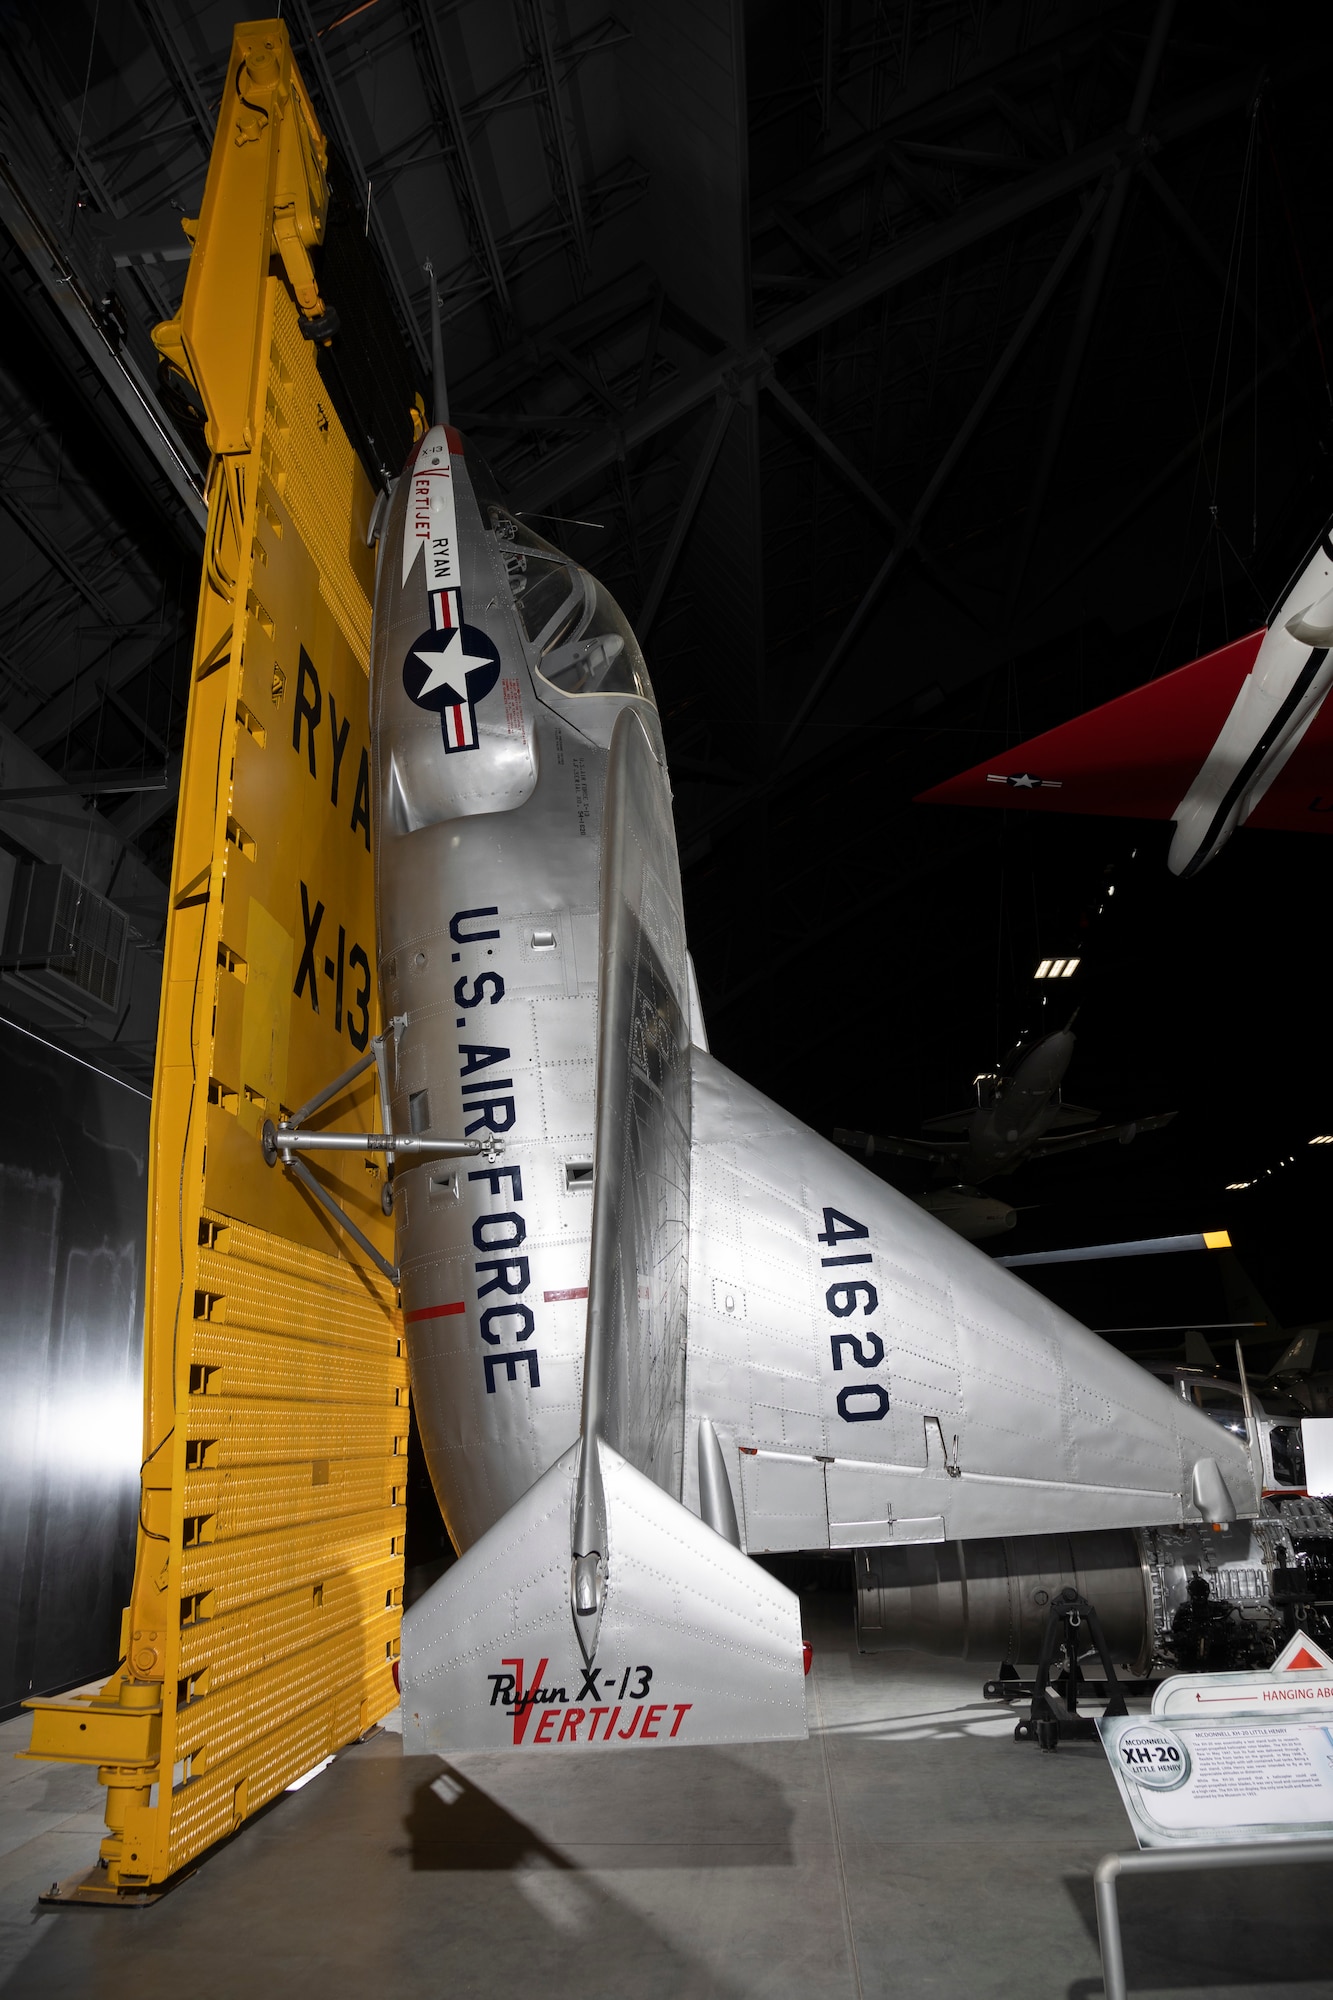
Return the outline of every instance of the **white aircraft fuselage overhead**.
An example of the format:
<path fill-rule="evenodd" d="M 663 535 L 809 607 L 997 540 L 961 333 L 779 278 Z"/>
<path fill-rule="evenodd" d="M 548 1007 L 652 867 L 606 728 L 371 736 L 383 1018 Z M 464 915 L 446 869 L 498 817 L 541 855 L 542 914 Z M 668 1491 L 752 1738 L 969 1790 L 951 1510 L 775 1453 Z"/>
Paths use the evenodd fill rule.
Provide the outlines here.
<path fill-rule="evenodd" d="M 962 1541 L 1236 1521 L 1257 1512 L 1255 1460 L 1237 1440 L 709 1057 L 689 960 L 661 729 L 645 664 L 629 625 L 602 585 L 500 506 L 456 432 L 436 426 L 394 491 L 380 530 L 371 695 L 379 805 L 378 938 L 383 1018 L 394 1023 L 393 1130 L 487 1141 L 490 1153 L 397 1172 L 394 1203 L 414 1406 L 435 1490 L 461 1558 L 405 1617 L 401 1671 L 407 1748 L 607 1747 L 802 1736 L 806 1726 L 797 1599 L 748 1557 L 759 1550 L 925 1550 Z"/>
<path fill-rule="evenodd" d="M 1189 877 L 1203 867 L 1257 808 L 1283 772 L 1319 712 L 1333 682 L 1333 547 L 1325 530 L 1269 621 L 1251 668 L 1218 735 L 1194 780 L 1172 814 L 1175 826 L 1167 863 L 1173 873 Z"/>

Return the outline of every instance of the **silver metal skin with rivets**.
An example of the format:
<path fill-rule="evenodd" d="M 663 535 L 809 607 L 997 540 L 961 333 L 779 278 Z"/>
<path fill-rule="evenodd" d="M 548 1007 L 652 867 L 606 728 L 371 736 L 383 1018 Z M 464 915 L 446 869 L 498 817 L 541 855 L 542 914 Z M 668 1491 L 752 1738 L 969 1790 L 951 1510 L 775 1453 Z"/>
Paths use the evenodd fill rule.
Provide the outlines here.
<path fill-rule="evenodd" d="M 1257 1511 L 1249 1456 L 1238 1441 L 710 1057 L 688 958 L 661 730 L 635 635 L 603 587 L 502 508 L 457 433 L 435 427 L 396 488 L 380 532 L 371 695 L 378 796 L 378 945 L 383 1019 L 398 1021 L 388 1087 L 394 1134 L 487 1141 L 495 1157 L 397 1162 L 394 1208 L 414 1407 L 434 1487 L 461 1559 L 405 1617 L 401 1672 L 407 1747 L 441 1750 L 737 1740 L 805 1734 L 797 1601 L 745 1552 L 855 1548 L 1187 1522 Z"/>

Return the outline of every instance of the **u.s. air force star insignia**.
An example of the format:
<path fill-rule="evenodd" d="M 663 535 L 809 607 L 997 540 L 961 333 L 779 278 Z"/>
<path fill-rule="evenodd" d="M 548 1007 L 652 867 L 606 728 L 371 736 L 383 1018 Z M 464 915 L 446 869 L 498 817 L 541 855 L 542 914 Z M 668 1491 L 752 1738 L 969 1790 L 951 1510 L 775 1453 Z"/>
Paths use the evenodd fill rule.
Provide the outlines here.
<path fill-rule="evenodd" d="M 1003 784 L 1011 788 L 1028 790 L 1037 789 L 1061 789 L 1063 781 L 1046 779 L 1027 771 L 1016 773 L 989 773 L 987 782 Z"/>
<path fill-rule="evenodd" d="M 473 750 L 478 746 L 476 707 L 494 688 L 500 676 L 499 652 L 485 631 L 464 624 L 455 628 L 424 632 L 409 650 L 403 666 L 403 686 L 413 703 L 439 715 L 445 753 Z"/>

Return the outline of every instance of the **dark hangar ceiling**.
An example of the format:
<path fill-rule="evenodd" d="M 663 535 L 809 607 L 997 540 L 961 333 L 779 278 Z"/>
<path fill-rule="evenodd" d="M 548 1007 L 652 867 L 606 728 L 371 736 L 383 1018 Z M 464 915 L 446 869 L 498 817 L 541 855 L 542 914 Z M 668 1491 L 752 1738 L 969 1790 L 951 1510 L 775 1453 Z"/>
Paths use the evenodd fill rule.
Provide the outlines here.
<path fill-rule="evenodd" d="M 657 0 L 288 0 L 283 11 L 336 153 L 340 226 L 367 245 L 416 378 L 425 384 L 431 265 L 442 299 L 452 409 L 518 506 L 609 582 L 645 637 L 670 746 L 692 942 L 716 1051 L 814 1123 L 905 1129 L 949 1106 L 1035 1016 L 1031 969 L 1042 950 L 1082 949 L 1075 1095 L 1118 1115 L 1179 1106 L 1177 1125 L 1132 1152 L 1008 1186 L 1029 1242 L 1231 1216 L 1304 1301 L 1297 1237 L 1323 1198 L 1315 1167 L 1302 1161 L 1285 1195 L 1223 1194 L 1333 1120 L 1292 982 L 1326 886 L 1323 842 L 1249 835 L 1188 889 L 1164 879 L 1160 830 L 913 808 L 912 794 L 950 771 L 1252 627 L 1329 513 L 1331 232 L 1308 79 L 1326 66 L 1329 36 L 1313 10 L 1182 0 L 1151 6 L 1029 0 Z M 148 328 L 174 308 L 184 276 L 179 218 L 197 211 L 233 14 L 176 0 L 99 0 L 60 9 L 8 4 L 0 74 L 0 839 L 11 858 L 48 853 L 53 819 L 100 851 L 147 960 L 160 936 L 198 566 L 201 452 L 188 408 L 162 402 Z M 143 1008 L 112 1034 L 48 1021 L 43 1030 L 142 1080 L 151 1073 L 152 1023 Z"/>

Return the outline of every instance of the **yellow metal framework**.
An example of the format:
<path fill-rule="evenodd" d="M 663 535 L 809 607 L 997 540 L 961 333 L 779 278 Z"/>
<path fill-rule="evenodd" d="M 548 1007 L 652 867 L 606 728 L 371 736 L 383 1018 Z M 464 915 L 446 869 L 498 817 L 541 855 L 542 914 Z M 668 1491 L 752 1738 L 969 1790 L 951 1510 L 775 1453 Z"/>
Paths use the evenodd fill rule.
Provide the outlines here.
<path fill-rule="evenodd" d="M 214 458 L 167 934 L 152 1121 L 145 1360 L 145 1439 L 137 1561 L 117 1672 L 96 1695 L 35 1701 L 31 1757 L 98 1764 L 109 1826 L 96 1867 L 62 1893 L 83 1900 L 141 1902 L 286 1786 L 392 1709 L 402 1596 L 408 1394 L 397 1294 L 286 1173 L 265 1164 L 259 1133 L 350 1065 L 377 1031 L 367 696 L 373 560 L 365 538 L 374 494 L 321 384 L 311 339 L 327 329 L 309 256 L 324 228 L 326 147 L 280 19 L 237 28 L 183 304 L 154 339 L 203 396 Z M 325 1184 L 378 1249 L 393 1255 L 378 1166 L 360 1154 L 322 1155 Z M 379 1125 L 373 1067 L 327 1111 L 341 1130 Z"/>

